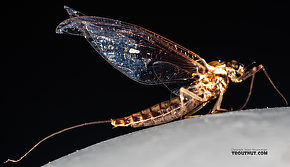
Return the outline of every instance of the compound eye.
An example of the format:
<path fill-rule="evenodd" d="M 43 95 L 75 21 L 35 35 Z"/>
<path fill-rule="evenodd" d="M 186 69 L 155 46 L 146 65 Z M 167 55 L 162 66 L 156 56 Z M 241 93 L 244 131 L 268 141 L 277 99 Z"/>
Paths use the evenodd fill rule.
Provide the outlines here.
<path fill-rule="evenodd" d="M 231 64 L 231 66 L 234 70 L 238 70 L 238 65 L 236 64 Z"/>
<path fill-rule="evenodd" d="M 235 69 L 236 70 L 238 70 L 240 65 L 237 61 L 233 60 L 231 62 L 231 67 Z"/>

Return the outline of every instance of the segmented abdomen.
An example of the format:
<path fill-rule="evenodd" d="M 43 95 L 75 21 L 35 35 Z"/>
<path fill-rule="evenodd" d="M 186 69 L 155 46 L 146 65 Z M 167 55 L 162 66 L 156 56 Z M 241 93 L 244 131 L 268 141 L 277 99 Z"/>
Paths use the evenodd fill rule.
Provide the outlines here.
<path fill-rule="evenodd" d="M 160 103 L 139 112 L 126 117 L 117 119 L 113 119 L 111 120 L 111 124 L 115 127 L 122 126 L 141 127 L 157 125 L 166 123 L 174 120 L 181 117 L 181 115 L 187 114 L 187 113 L 191 111 L 198 106 L 202 104 L 202 102 L 195 100 L 191 100 L 184 103 L 184 111 L 181 110 L 181 104 L 179 96 L 174 98 Z"/>

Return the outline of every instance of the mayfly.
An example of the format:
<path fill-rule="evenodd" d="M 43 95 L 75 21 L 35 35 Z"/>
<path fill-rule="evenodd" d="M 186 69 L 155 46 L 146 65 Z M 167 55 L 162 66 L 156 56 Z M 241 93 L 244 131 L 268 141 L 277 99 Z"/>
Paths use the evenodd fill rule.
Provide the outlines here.
<path fill-rule="evenodd" d="M 263 65 L 245 67 L 244 65 L 234 60 L 228 62 L 222 61 L 213 61 L 208 63 L 197 54 L 172 41 L 142 27 L 116 20 L 101 17 L 87 16 L 69 7 L 65 6 L 70 18 L 60 23 L 56 29 L 56 33 L 83 36 L 102 57 L 115 68 L 131 79 L 142 84 L 151 85 L 156 85 L 163 84 L 176 96 L 167 101 L 162 102 L 139 112 L 123 118 L 91 122 L 78 125 L 61 130 L 50 135 L 40 141 L 21 157 L 16 160 L 9 159 L 4 162 L 17 162 L 22 159 L 41 143 L 51 137 L 68 130 L 87 125 L 106 123 L 110 123 L 115 127 L 129 127 L 142 127 L 163 124 L 181 118 L 188 118 L 200 115 L 194 115 L 213 99 L 218 99 L 209 114 L 213 114 L 222 111 L 229 111 L 221 108 L 222 98 L 228 87 L 229 82 L 239 83 L 250 77 L 252 77 L 248 98 L 240 110 L 244 108 L 250 97 L 254 79 L 256 73 L 262 69 L 274 88 L 281 96 L 287 105 L 287 101 L 274 84 L 267 73 Z"/>

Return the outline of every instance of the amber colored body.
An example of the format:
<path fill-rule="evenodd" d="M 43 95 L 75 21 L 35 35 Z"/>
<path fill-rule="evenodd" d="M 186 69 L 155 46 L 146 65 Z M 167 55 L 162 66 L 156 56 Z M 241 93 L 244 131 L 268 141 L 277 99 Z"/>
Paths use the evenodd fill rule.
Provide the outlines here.
<path fill-rule="evenodd" d="M 111 123 L 114 127 L 121 126 L 141 127 L 157 125 L 166 123 L 174 120 L 180 118 L 182 114 L 187 114 L 187 112 L 183 112 L 181 108 L 181 102 L 179 97 L 175 97 L 175 98 L 160 103 L 139 112 L 123 118 L 115 119 L 111 119 Z M 195 109 L 197 107 L 203 103 L 195 99 L 195 101 L 187 101 L 185 104 L 186 111 L 191 111 Z"/>
<path fill-rule="evenodd" d="M 234 60 L 227 62 L 218 60 L 207 63 L 205 60 L 193 52 L 172 41 L 144 28 L 129 23 L 102 17 L 87 16 L 80 12 L 66 6 L 64 6 L 71 18 L 64 21 L 57 26 L 56 32 L 60 34 L 69 34 L 73 35 L 84 36 L 96 51 L 115 68 L 133 80 L 145 85 L 155 85 L 164 84 L 171 92 L 178 96 L 166 101 L 162 102 L 139 112 L 123 118 L 90 122 L 77 125 L 58 131 L 46 137 L 41 140 L 22 156 L 18 159 L 8 159 L 3 163 L 12 162 L 19 162 L 25 157 L 41 143 L 50 138 L 56 135 L 72 129 L 84 126 L 96 124 L 110 123 L 115 127 L 121 126 L 126 127 L 140 127 L 157 125 L 166 123 L 183 117 L 187 118 L 199 116 L 195 113 L 205 106 L 210 100 L 218 98 L 213 108 L 209 113 L 213 114 L 222 111 L 228 111 L 230 110 L 220 108 L 223 96 L 227 89 L 230 80 L 236 83 L 241 82 L 252 76 L 250 89 L 247 100 L 239 110 L 242 110 L 246 105 L 250 97 L 253 85 L 255 74 L 262 69 L 275 90 L 278 92 L 285 102 L 287 107 L 288 103 L 286 99 L 276 87 L 262 64 L 256 67 L 248 68 Z M 171 88 L 166 85 L 172 83 L 177 85 Z M 179 80 L 181 85 L 177 84 Z"/>
<path fill-rule="evenodd" d="M 223 75 L 229 67 L 223 66 L 222 68 L 220 63 L 212 64 L 214 63 L 209 63 L 213 68 L 203 75 L 198 75 L 199 78 L 195 81 L 189 86 L 185 88 L 181 88 L 180 93 L 180 97 L 176 97 L 170 100 L 162 102 L 139 112 L 123 118 L 115 119 L 111 119 L 111 124 L 115 127 L 121 126 L 128 127 L 126 126 L 137 127 L 141 127 L 157 125 L 162 124 L 181 118 L 185 115 L 193 115 L 205 105 L 208 101 L 216 98 L 225 92 L 227 88 L 229 83 L 229 79 L 227 75 Z M 220 71 L 216 71 L 217 68 Z M 196 75 L 195 73 L 191 75 Z"/>

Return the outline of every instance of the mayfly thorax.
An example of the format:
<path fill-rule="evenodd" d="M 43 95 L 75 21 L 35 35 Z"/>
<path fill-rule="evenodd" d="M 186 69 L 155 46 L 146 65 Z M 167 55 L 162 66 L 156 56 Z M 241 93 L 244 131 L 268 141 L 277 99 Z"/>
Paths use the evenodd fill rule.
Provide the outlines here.
<path fill-rule="evenodd" d="M 208 63 L 198 55 L 191 51 L 172 41 L 142 27 L 116 20 L 101 17 L 87 16 L 69 7 L 65 6 L 70 18 L 60 23 L 56 29 L 56 33 L 83 36 L 102 57 L 115 68 L 133 80 L 142 84 L 151 85 L 158 85 L 163 84 L 176 96 L 170 99 L 131 115 L 123 118 L 92 122 L 82 124 L 67 128 L 52 134 L 43 139 L 35 145 L 19 159 L 15 160 L 8 159 L 6 162 L 17 162 L 21 160 L 37 146 L 44 141 L 51 137 L 68 130 L 87 125 L 106 123 L 111 123 L 114 127 L 123 126 L 140 127 L 157 125 L 166 123 L 177 119 L 195 117 L 200 115 L 195 115 L 197 111 L 201 109 L 209 102 L 214 99 L 218 99 L 209 114 L 213 114 L 222 111 L 229 111 L 221 108 L 222 98 L 228 87 L 229 82 L 239 83 L 250 77 L 252 78 L 250 89 L 247 100 L 239 110 L 243 109 L 247 103 L 250 97 L 254 79 L 256 73 L 262 69 L 274 88 L 281 96 L 287 105 L 287 101 L 274 84 L 267 73 L 263 65 L 248 67 L 234 60 L 228 62 L 222 61 L 213 61 Z"/>

